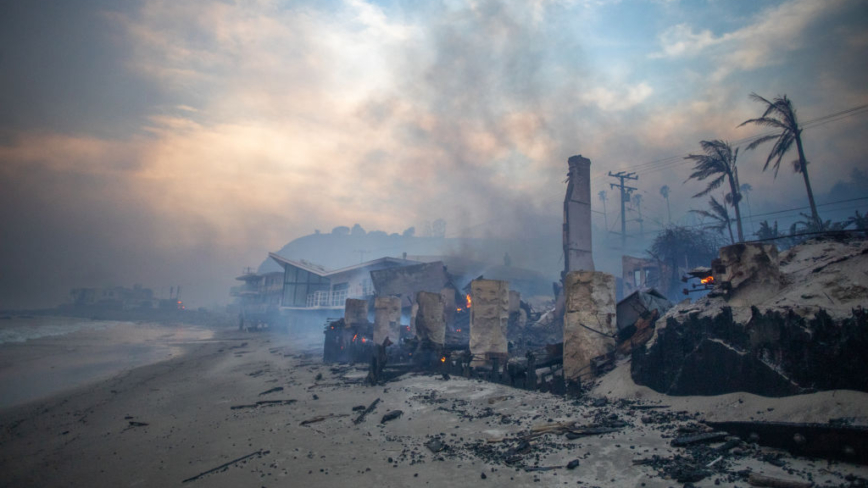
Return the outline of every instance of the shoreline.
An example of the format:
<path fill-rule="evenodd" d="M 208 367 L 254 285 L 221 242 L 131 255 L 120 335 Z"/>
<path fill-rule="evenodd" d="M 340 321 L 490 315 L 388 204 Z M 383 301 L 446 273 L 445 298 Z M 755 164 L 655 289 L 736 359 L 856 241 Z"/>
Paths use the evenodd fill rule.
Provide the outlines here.
<path fill-rule="evenodd" d="M 360 384 L 367 368 L 360 366 L 321 364 L 320 351 L 280 333 L 247 334 L 224 328 L 211 340 L 191 345 L 185 355 L 131 370 L 107 380 L 26 405 L 0 410 L 0 467 L 6 475 L 0 486 L 289 486 L 330 487 L 352 483 L 359 487 L 444 486 L 629 486 L 659 488 L 677 485 L 674 480 L 666 479 L 652 466 L 633 463 L 654 455 L 670 458 L 684 454 L 684 450 L 670 447 L 670 436 L 704 418 L 753 415 L 765 420 L 782 420 L 803 407 L 804 419 L 819 419 L 830 412 L 866 415 L 868 395 L 857 392 L 835 392 L 777 399 L 741 394 L 706 397 L 657 397 L 630 382 L 628 373 L 604 378 L 592 395 L 608 397 L 604 405 L 595 406 L 592 398 L 577 400 L 461 378 L 445 381 L 437 375 L 409 375 L 376 388 Z M 786 479 L 802 479 L 809 474 L 821 486 L 842 486 L 847 475 L 868 478 L 868 467 L 799 458 L 746 445 L 745 454 L 722 461 L 730 472 L 745 470 Z M 572 420 L 587 423 L 614 416 L 630 424 L 617 432 L 571 440 L 551 433 L 532 440 L 520 465 L 561 466 L 579 458 L 579 468 L 535 472 L 506 465 L 488 450 L 508 448 L 508 443 L 488 441 L 513 437 L 536 426 Z M 647 423 L 627 405 L 637 401 L 660 405 L 663 399 L 672 407 L 658 412 L 666 422 Z M 695 483 L 695 487 L 746 486 L 746 480 L 714 476 Z M 377 407 L 358 425 L 353 407 L 372 404 L 379 397 Z M 448 447 L 436 452 L 425 446 L 435 437 Z M 401 409 L 398 419 L 382 423 L 385 412 Z M 775 464 L 763 461 L 774 454 Z"/>
<path fill-rule="evenodd" d="M 46 398 L 52 395 L 111 378 L 128 370 L 169 359 L 184 354 L 188 344 L 213 337 L 214 332 L 197 326 L 181 325 L 170 326 L 154 323 L 139 323 L 112 321 L 68 320 L 64 316 L 51 320 L 35 320 L 13 324 L 5 330 L 7 336 L 32 338 L 0 344 L 0 408 L 5 408 Z"/>

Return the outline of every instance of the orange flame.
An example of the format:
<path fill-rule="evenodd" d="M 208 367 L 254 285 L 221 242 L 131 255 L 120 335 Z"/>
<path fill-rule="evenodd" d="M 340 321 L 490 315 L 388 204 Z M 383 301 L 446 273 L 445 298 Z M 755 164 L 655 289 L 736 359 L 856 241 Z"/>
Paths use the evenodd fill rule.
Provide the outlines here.
<path fill-rule="evenodd" d="M 703 284 L 707 284 L 712 283 L 714 282 L 714 278 L 713 276 L 709 276 L 701 280 L 702 285 Z"/>
<path fill-rule="evenodd" d="M 353 341 L 354 343 L 357 338 L 357 335 L 356 333 L 352 339 L 352 343 Z"/>
<path fill-rule="evenodd" d="M 444 363 L 446 362 L 446 357 L 441 357 L 441 362 Z"/>
<path fill-rule="evenodd" d="M 471 294 L 467 294 L 466 297 L 466 308 L 471 308 L 472 304 Z"/>

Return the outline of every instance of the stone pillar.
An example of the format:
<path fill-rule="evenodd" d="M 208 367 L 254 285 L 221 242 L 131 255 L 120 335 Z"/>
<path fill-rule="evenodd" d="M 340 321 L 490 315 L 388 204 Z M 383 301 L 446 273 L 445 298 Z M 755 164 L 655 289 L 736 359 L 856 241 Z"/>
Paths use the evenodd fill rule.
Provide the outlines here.
<path fill-rule="evenodd" d="M 438 293 L 419 291 L 417 294 L 418 311 L 416 315 L 415 325 L 416 329 L 416 336 L 423 342 L 427 341 L 433 344 L 441 346 L 445 343 L 445 329 L 443 301 L 441 295 Z"/>
<path fill-rule="evenodd" d="M 489 280 L 473 280 L 471 284 L 471 296 L 472 302 L 470 322 L 470 350 L 473 357 L 472 366 L 478 366 L 495 357 L 505 360 L 508 354 L 506 334 L 509 317 L 509 283 L 505 281 Z"/>
<path fill-rule="evenodd" d="M 367 300 L 353 299 L 346 299 L 345 306 L 345 312 L 344 319 L 346 328 L 347 328 L 368 324 L 368 304 Z"/>
<path fill-rule="evenodd" d="M 617 345 L 613 337 L 617 332 L 615 316 L 616 312 L 615 293 L 615 279 L 613 275 L 592 271 L 573 271 L 566 275 L 564 281 L 564 291 L 566 298 L 564 324 L 564 376 L 567 383 L 581 383 L 580 377 L 590 375 L 590 361 L 596 357 L 611 352 Z"/>
<path fill-rule="evenodd" d="M 392 344 L 398 344 L 400 335 L 401 298 L 394 296 L 376 297 L 374 307 L 375 311 L 374 320 L 373 340 L 376 345 L 382 345 L 387 337 Z"/>
<path fill-rule="evenodd" d="M 564 204 L 563 243 L 565 262 L 565 273 L 578 270 L 594 271 L 592 252 L 591 201 L 590 172 L 590 160 L 579 155 L 570 157 L 568 161 L 569 168 L 567 189 Z"/>

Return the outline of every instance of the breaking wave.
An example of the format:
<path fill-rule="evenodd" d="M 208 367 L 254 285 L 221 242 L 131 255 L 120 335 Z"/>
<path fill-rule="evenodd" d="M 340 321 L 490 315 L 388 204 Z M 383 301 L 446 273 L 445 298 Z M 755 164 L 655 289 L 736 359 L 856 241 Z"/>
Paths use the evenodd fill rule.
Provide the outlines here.
<path fill-rule="evenodd" d="M 17 343 L 47 337 L 64 335 L 83 330 L 103 330 L 122 323 L 117 321 L 96 321 L 85 319 L 57 317 L 44 317 L 22 318 L 16 317 L 0 321 L 0 344 Z"/>

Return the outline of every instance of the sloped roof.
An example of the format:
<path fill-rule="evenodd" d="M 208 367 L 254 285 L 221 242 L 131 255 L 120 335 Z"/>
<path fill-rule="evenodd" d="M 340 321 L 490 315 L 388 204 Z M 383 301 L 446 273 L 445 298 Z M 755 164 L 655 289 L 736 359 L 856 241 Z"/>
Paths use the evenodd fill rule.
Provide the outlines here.
<path fill-rule="evenodd" d="M 386 257 L 380 258 L 366 262 L 351 266 L 329 271 L 322 267 L 309 263 L 296 261 L 285 258 L 275 253 L 269 253 L 269 257 L 282 266 L 290 265 L 304 270 L 321 277 L 327 277 L 384 263 L 392 263 L 406 265 L 418 263 L 416 261 L 406 260 L 398 258 Z"/>

